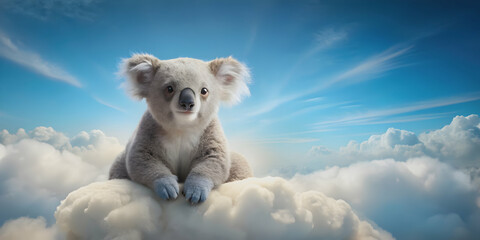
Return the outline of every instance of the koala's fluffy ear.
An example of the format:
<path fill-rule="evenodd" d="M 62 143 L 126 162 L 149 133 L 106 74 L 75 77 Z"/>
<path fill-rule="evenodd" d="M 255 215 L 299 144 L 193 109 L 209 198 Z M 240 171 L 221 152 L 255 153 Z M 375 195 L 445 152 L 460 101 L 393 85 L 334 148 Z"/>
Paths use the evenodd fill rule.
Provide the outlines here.
<path fill-rule="evenodd" d="M 221 58 L 213 60 L 209 63 L 210 70 L 219 82 L 221 87 L 221 100 L 228 104 L 234 104 L 240 102 L 244 96 L 249 96 L 250 92 L 247 86 L 248 83 L 250 83 L 250 76 L 248 68 L 243 64 L 231 57 L 226 58 Z"/>
<path fill-rule="evenodd" d="M 131 95 L 136 98 L 141 99 L 147 96 L 149 86 L 154 77 L 155 73 L 158 68 L 160 60 L 153 56 L 148 54 L 135 54 L 130 58 L 122 60 L 119 73 L 127 79 L 127 83 L 128 89 Z"/>

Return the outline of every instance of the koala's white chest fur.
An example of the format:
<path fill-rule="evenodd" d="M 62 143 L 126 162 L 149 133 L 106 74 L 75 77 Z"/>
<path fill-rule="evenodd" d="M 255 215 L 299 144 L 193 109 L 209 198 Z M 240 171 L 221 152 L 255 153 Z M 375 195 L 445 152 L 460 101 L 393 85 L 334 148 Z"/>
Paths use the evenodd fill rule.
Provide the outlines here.
<path fill-rule="evenodd" d="M 191 165 L 191 163 L 198 147 L 201 135 L 201 132 L 194 131 L 184 134 L 180 134 L 167 137 L 162 140 L 168 162 L 172 167 L 179 179 L 184 179 L 188 175 Z"/>

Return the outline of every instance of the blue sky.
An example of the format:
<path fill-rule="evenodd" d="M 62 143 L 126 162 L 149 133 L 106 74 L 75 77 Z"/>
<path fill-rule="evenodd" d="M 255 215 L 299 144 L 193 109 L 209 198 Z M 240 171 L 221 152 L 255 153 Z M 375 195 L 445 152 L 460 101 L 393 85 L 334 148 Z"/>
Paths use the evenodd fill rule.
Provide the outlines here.
<path fill-rule="evenodd" d="M 480 108 L 480 60 L 479 5 L 472 2 L 439 2 L 371 1 L 367 3 L 356 1 L 140 1 L 45 1 L 53 4 L 41 6 L 30 1 L 11 1 L 2 3 L 0 18 L 0 79 L 2 86 L 0 93 L 0 127 L 14 133 L 19 128 L 30 130 L 38 126 L 50 126 L 73 137 L 82 130 L 99 129 L 126 142 L 146 107 L 145 102 L 136 102 L 127 96 L 121 86 L 122 80 L 115 75 L 119 61 L 135 52 L 148 52 L 162 59 L 189 57 L 207 60 L 232 55 L 252 68 L 253 83 L 250 87 L 252 96 L 233 108 L 221 108 L 220 115 L 227 137 L 260 145 L 267 149 L 298 155 L 307 152 L 312 146 L 321 145 L 336 149 L 351 140 L 363 141 L 373 134 L 383 133 L 389 127 L 408 130 L 418 133 L 438 128 L 449 123 L 454 116 L 477 113 Z"/>
<path fill-rule="evenodd" d="M 258 204 L 268 192 L 273 199 L 298 199 L 299 194 L 317 194 L 312 203 L 321 199 L 330 199 L 329 211 L 311 209 L 314 219 L 329 219 L 335 222 L 347 215 L 371 223 L 374 229 L 383 229 L 399 239 L 476 239 L 480 234 L 480 117 L 480 2 L 470 1 L 212 1 L 0 0 L 0 213 L 0 235 L 12 232 L 29 234 L 30 224 L 38 224 L 53 237 L 68 225 L 52 216 L 62 200 L 76 189 L 105 179 L 111 163 L 124 147 L 146 108 L 145 102 L 132 100 L 122 88 L 124 80 L 116 74 L 120 60 L 138 52 L 150 53 L 161 59 L 188 57 L 206 60 L 232 56 L 248 65 L 252 73 L 251 96 L 236 106 L 221 108 L 219 115 L 231 147 L 247 157 L 260 185 L 243 185 L 256 191 L 242 191 L 244 206 L 259 206 L 239 216 L 256 227 L 262 213 L 270 220 L 279 210 L 267 204 Z M 316 225 L 324 236 L 353 236 L 354 231 L 367 233 L 347 219 L 341 227 Z M 103 207 L 116 205 L 105 203 L 118 201 L 116 195 L 96 198 L 93 190 L 89 196 Z M 270 225 L 260 221 L 266 232 L 284 229 L 284 222 Z M 87 233 L 106 233 L 113 229 L 124 229 L 126 224 L 102 231 L 85 229 Z M 99 223 L 87 227 L 105 227 L 103 216 L 97 215 Z M 137 218 L 125 219 L 135 226 L 140 226 Z M 305 204 L 295 204 L 290 213 L 302 213 L 295 208 Z M 136 208 L 125 208 L 138 217 Z M 264 178 L 267 174 L 285 178 Z"/>

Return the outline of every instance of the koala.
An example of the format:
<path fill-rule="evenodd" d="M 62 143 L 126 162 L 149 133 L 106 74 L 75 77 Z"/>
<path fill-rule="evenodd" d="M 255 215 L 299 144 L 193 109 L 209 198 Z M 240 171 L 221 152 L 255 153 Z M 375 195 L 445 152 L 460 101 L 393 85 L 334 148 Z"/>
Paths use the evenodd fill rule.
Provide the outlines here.
<path fill-rule="evenodd" d="M 225 182 L 239 180 L 253 176 L 250 166 L 242 155 L 230 151 L 222 128 L 217 113 L 221 103 L 232 104 L 240 102 L 241 98 L 250 94 L 247 85 L 250 79 L 247 67 L 231 57 L 216 59 L 208 62 L 190 58 L 180 58 L 168 60 L 160 60 L 150 54 L 136 54 L 122 61 L 121 72 L 126 78 L 132 96 L 139 99 L 145 99 L 148 107 L 125 149 L 117 158 L 110 169 L 109 179 L 129 179 L 149 187 L 161 198 L 167 200 L 177 199 L 179 192 L 179 182 L 183 184 L 183 194 L 189 203 L 196 204 L 205 201 L 213 188 Z"/>

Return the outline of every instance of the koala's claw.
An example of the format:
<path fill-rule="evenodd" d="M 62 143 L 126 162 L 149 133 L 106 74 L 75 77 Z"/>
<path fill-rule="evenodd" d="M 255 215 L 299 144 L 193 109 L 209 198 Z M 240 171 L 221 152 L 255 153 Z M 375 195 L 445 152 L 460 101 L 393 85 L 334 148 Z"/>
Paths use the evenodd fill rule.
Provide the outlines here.
<path fill-rule="evenodd" d="M 154 190 L 157 195 L 161 198 L 165 200 L 172 200 L 178 198 L 179 188 L 176 176 L 169 176 L 167 177 L 163 177 L 155 180 L 154 183 Z"/>
<path fill-rule="evenodd" d="M 188 201 L 193 204 L 196 204 L 204 202 L 207 198 L 209 193 L 213 187 L 213 182 L 209 179 L 204 177 L 198 176 L 188 176 L 185 182 L 184 186 L 183 193 Z"/>

